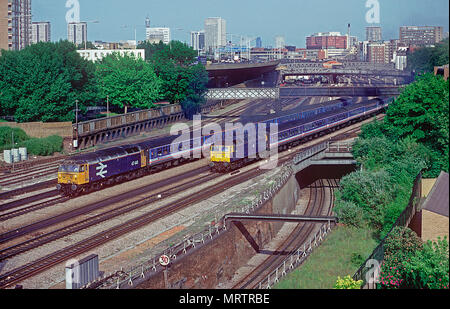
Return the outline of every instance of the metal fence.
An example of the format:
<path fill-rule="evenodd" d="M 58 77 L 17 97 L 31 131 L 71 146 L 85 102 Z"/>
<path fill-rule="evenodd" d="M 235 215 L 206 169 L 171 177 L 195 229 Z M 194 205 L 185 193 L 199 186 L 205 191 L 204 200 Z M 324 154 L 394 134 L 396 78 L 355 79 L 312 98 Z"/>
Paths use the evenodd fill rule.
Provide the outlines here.
<path fill-rule="evenodd" d="M 159 262 L 159 257 L 165 255 L 174 261 L 182 256 L 187 254 L 200 245 L 213 241 L 227 229 L 223 219 L 226 213 L 223 213 L 221 219 L 214 222 L 206 229 L 192 236 L 187 237 L 183 241 L 171 246 L 160 253 L 155 255 L 146 262 L 138 266 L 126 270 L 122 269 L 114 273 L 107 275 L 105 274 L 103 278 L 99 278 L 96 282 L 92 282 L 85 287 L 91 288 L 118 289 L 128 287 L 132 287 L 140 280 L 148 279 L 152 275 L 164 269 Z M 270 187 L 258 196 L 251 204 L 243 206 L 238 206 L 233 211 L 245 213 L 249 214 L 261 208 L 264 204 L 275 196 L 284 186 L 293 174 L 293 170 L 290 164 L 286 164 L 282 169 L 280 174 Z"/>
<path fill-rule="evenodd" d="M 311 238 L 301 246 L 295 250 L 295 252 L 291 254 L 273 271 L 262 281 L 259 284 L 258 289 L 269 289 L 273 287 L 281 279 L 294 270 L 304 262 L 312 252 L 314 248 L 318 247 L 328 234 L 331 230 L 334 223 L 329 222 L 322 225 L 317 233 Z"/>
<path fill-rule="evenodd" d="M 221 218 L 220 220 L 216 220 L 206 229 L 192 236 L 190 236 L 177 244 L 171 246 L 160 253 L 155 255 L 146 262 L 140 265 L 126 270 L 122 269 L 98 279 L 98 281 L 88 284 L 87 287 L 94 288 L 119 289 L 136 285 L 138 280 L 146 280 L 152 275 L 164 269 L 159 262 L 159 257 L 164 255 L 169 256 L 173 261 L 187 254 L 198 246 L 214 240 L 222 234 L 227 228 L 224 222 L 225 213 L 215 213 L 216 218 Z M 325 151 L 331 147 L 340 147 L 341 143 L 332 143 L 327 141 L 304 151 L 295 156 L 293 160 L 283 166 L 279 175 L 270 186 L 256 198 L 251 204 L 245 205 L 237 205 L 233 211 L 248 214 L 253 213 L 259 209 L 279 192 L 288 181 L 294 172 L 294 164 L 307 163 L 308 159 L 313 157 L 319 153 Z M 328 233 L 334 223 L 328 222 L 321 226 L 320 230 L 306 243 L 293 254 L 287 257 L 285 261 L 260 285 L 261 288 L 270 287 L 277 282 L 280 278 L 299 265 L 307 258 L 312 251 L 314 247 L 318 246 Z"/>
<path fill-rule="evenodd" d="M 411 196 L 408 205 L 398 218 L 389 232 L 383 239 L 366 261 L 362 265 L 353 276 L 353 279 L 357 281 L 362 279 L 363 283 L 362 287 L 366 289 L 376 289 L 376 283 L 378 278 L 374 278 L 375 272 L 371 271 L 374 266 L 371 260 L 376 260 L 380 266 L 384 258 L 385 246 L 385 242 L 387 238 L 391 233 L 394 228 L 398 226 L 404 227 L 408 226 L 414 216 L 419 210 L 419 203 L 421 195 L 421 186 L 422 174 L 420 173 L 415 179 Z M 370 271 L 370 279 L 367 273 Z"/>

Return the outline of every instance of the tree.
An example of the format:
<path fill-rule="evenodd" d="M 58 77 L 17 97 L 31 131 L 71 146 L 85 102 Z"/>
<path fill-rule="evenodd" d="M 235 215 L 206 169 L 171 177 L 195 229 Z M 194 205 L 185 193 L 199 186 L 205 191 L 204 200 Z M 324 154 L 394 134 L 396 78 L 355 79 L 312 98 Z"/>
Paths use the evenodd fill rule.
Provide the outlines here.
<path fill-rule="evenodd" d="M 388 108 L 385 120 L 386 129 L 394 139 L 399 140 L 408 136 L 427 147 L 431 156 L 429 171 L 425 176 L 438 176 L 441 170 L 448 171 L 449 167 L 448 155 L 449 151 L 449 83 L 444 80 L 441 76 L 435 76 L 431 74 L 426 74 L 419 78 L 415 83 L 408 85 L 397 99 Z"/>
<path fill-rule="evenodd" d="M 420 48 L 411 53 L 408 57 L 408 69 L 417 71 L 418 72 L 433 72 L 435 66 L 441 66 L 449 63 L 449 38 L 437 44 L 435 47 L 426 47 Z"/>
<path fill-rule="evenodd" d="M 45 122 L 56 121 L 73 121 L 75 117 L 75 100 L 78 100 L 81 109 L 88 105 L 95 104 L 97 99 L 97 90 L 94 76 L 95 66 L 90 62 L 81 58 L 77 52 L 75 45 L 67 41 L 61 41 L 56 43 L 42 43 L 34 44 L 20 51 L 2 51 L 0 59 L 0 91 L 1 95 L 0 104 L 1 115 L 14 115 L 17 122 L 41 121 Z"/>
<path fill-rule="evenodd" d="M 207 89 L 208 76 L 205 68 L 201 65 L 196 63 L 197 52 L 185 44 L 178 41 L 171 41 L 168 45 L 161 42 L 158 44 L 152 44 L 148 42 L 142 43 L 138 47 L 146 50 L 146 59 L 153 67 L 157 76 L 161 78 L 162 82 L 162 94 L 165 99 L 172 103 L 180 103 L 188 117 L 196 113 L 205 102 L 204 95 Z"/>
<path fill-rule="evenodd" d="M 100 95 L 103 100 L 108 97 L 111 104 L 124 108 L 126 113 L 128 107 L 132 107 L 146 109 L 153 107 L 155 102 L 159 101 L 162 97 L 161 92 L 161 80 L 158 78 L 150 65 L 141 59 L 137 59 L 132 56 L 127 55 L 121 56 L 115 53 L 102 59 L 97 65 L 97 70 L 96 74 L 100 90 Z"/>

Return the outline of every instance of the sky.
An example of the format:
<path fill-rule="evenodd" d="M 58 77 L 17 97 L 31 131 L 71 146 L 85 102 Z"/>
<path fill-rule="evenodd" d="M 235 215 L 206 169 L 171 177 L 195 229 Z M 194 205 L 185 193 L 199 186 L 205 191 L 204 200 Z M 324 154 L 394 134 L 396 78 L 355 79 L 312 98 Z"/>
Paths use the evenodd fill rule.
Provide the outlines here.
<path fill-rule="evenodd" d="M 412 25 L 444 26 L 444 32 L 449 31 L 449 0 L 443 0 L 241 0 L 105 0 L 32 0 L 32 21 L 51 21 L 52 42 L 67 38 L 67 30 L 66 13 L 76 7 L 72 4 L 66 9 L 66 2 L 79 3 L 80 21 L 99 21 L 88 25 L 88 40 L 112 42 L 134 39 L 136 26 L 137 40 L 145 40 L 145 18 L 149 16 L 152 27 L 171 27 L 172 39 L 189 42 L 189 32 L 204 29 L 204 20 L 209 17 L 223 17 L 227 23 L 227 33 L 234 34 L 233 42 L 238 42 L 238 35 L 254 38 L 261 37 L 264 46 L 275 46 L 275 36 L 284 36 L 286 44 L 304 48 L 306 44 L 306 36 L 319 32 L 335 31 L 347 34 L 347 24 L 351 23 L 351 34 L 357 36 L 361 40 L 365 40 L 365 26 L 381 26 L 384 40 L 399 38 L 399 26 Z M 366 1 L 379 3 L 380 23 L 374 23 L 366 18 L 367 12 L 376 8 L 372 5 L 366 7 Z"/>

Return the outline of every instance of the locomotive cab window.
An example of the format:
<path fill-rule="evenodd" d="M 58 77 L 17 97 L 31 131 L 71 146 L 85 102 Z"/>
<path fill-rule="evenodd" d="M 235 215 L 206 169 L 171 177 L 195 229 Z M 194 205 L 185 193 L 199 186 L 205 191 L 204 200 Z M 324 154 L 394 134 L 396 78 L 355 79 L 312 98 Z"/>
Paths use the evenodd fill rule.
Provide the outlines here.
<path fill-rule="evenodd" d="M 79 172 L 80 168 L 78 165 L 63 165 L 59 167 L 58 171 L 61 172 L 69 172 L 67 173 L 73 172 L 71 173 L 75 172 L 75 173 Z"/>

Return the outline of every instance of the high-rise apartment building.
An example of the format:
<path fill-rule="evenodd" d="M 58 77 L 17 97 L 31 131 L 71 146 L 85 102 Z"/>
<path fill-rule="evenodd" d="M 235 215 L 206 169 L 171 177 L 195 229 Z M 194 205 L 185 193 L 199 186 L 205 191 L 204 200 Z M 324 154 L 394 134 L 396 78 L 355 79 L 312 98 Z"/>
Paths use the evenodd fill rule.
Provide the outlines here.
<path fill-rule="evenodd" d="M 51 29 L 50 22 L 33 22 L 32 25 L 32 42 L 33 44 L 41 42 L 50 42 L 51 40 Z"/>
<path fill-rule="evenodd" d="M 6 18 L 0 18 L 0 50 L 5 49 L 3 50 L 8 50 L 9 48 L 9 42 L 8 37 L 9 39 L 8 19 Z M 0 0 L 0 17 L 4 17 L 8 16 L 8 0 Z"/>
<path fill-rule="evenodd" d="M 400 29 L 400 33 L 399 38 L 401 43 L 408 46 L 410 45 L 421 46 L 427 46 L 434 45 L 442 41 L 443 37 L 443 27 L 427 26 L 401 26 Z"/>
<path fill-rule="evenodd" d="M 161 41 L 165 44 L 169 44 L 171 39 L 170 34 L 170 28 L 158 27 L 149 27 L 147 28 L 146 29 L 146 40 L 150 42 L 151 43 L 158 43 Z"/>
<path fill-rule="evenodd" d="M 382 28 L 378 26 L 373 26 L 369 27 L 366 27 L 366 41 L 373 42 L 378 42 L 382 41 Z"/>
<path fill-rule="evenodd" d="M 284 48 L 286 44 L 285 42 L 285 38 L 282 36 L 276 36 L 275 39 L 275 47 L 276 49 L 280 49 Z"/>
<path fill-rule="evenodd" d="M 367 56 L 368 62 L 373 63 L 383 64 L 386 63 L 386 54 L 385 49 L 386 47 L 384 43 L 369 43 L 367 46 Z"/>
<path fill-rule="evenodd" d="M 203 30 L 201 31 L 192 31 L 191 34 L 191 46 L 193 49 L 198 51 L 199 50 L 201 51 L 205 49 L 205 31 Z"/>
<path fill-rule="evenodd" d="M 0 49 L 13 50 L 20 50 L 30 45 L 31 43 L 31 0 L 0 0 Z"/>
<path fill-rule="evenodd" d="M 83 44 L 87 42 L 87 23 L 85 22 L 77 22 L 79 23 L 73 22 L 75 23 L 69 23 L 68 26 L 68 40 L 78 46 L 78 45 Z"/>
<path fill-rule="evenodd" d="M 226 46 L 226 21 L 220 17 L 213 17 L 205 19 L 205 28 L 204 26 L 205 34 L 205 47 L 208 52 L 212 53 L 217 48 Z"/>

